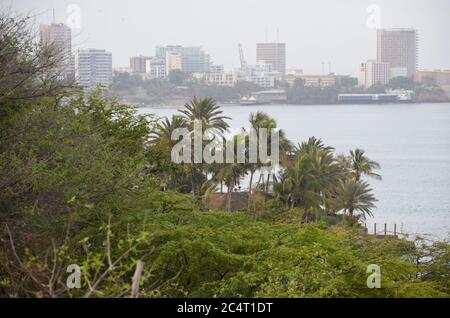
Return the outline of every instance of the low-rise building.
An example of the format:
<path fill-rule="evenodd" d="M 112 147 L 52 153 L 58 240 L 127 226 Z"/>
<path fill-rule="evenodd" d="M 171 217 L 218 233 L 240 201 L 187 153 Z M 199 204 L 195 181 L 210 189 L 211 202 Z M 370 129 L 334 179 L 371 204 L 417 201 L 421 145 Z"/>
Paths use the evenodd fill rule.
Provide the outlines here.
<path fill-rule="evenodd" d="M 285 75 L 284 80 L 290 87 L 294 86 L 295 82 L 299 80 L 303 81 L 303 85 L 307 87 L 328 87 L 335 86 L 339 79 L 346 76 L 340 75 L 331 74 L 327 75 Z"/>
<path fill-rule="evenodd" d="M 432 84 L 443 87 L 446 86 L 450 86 L 450 70 L 418 70 L 415 77 L 416 81 L 421 82 L 423 82 L 430 81 Z"/>
<path fill-rule="evenodd" d="M 226 86 L 231 87 L 235 85 L 236 79 L 235 75 L 232 73 L 206 73 L 205 76 L 204 80 L 207 85 Z"/>
<path fill-rule="evenodd" d="M 274 76 L 266 75 L 257 75 L 253 76 L 247 76 L 245 79 L 245 80 L 253 83 L 261 87 L 262 88 L 271 88 L 275 86 L 275 78 Z"/>
<path fill-rule="evenodd" d="M 308 87 L 325 87 L 334 86 L 336 83 L 337 79 L 335 75 L 301 75 L 296 78 L 303 80 L 304 81 L 304 85 Z"/>
<path fill-rule="evenodd" d="M 235 83 L 237 79 L 235 74 L 233 73 L 217 72 L 210 72 L 206 73 L 193 73 L 192 78 L 206 85 L 215 86 L 225 86 L 230 87 L 234 86 Z"/>

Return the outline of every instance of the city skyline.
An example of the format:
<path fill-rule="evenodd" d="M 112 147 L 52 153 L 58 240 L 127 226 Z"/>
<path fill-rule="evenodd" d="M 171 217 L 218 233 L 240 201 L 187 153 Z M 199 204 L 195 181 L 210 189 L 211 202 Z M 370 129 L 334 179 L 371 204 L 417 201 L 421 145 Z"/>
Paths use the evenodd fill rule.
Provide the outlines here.
<path fill-rule="evenodd" d="M 158 3 L 157 7 L 163 14 L 171 5 L 181 9 L 160 15 L 155 14 L 144 4 L 133 1 L 119 12 L 116 5 L 99 1 L 92 4 L 85 1 L 78 1 L 81 12 L 81 29 L 74 29 L 74 47 L 88 48 L 92 47 L 105 49 L 113 53 L 113 67 L 127 67 L 130 56 L 153 55 L 157 45 L 201 46 L 212 58 L 213 64 L 223 64 L 227 70 L 233 70 L 239 67 L 238 43 L 242 43 L 247 60 L 251 62 L 256 61 L 256 43 L 268 41 L 286 43 L 286 60 L 287 68 L 299 68 L 310 74 L 319 74 L 326 73 L 330 70 L 335 73 L 356 75 L 356 66 L 358 62 L 376 58 L 376 30 L 367 26 L 367 19 L 371 13 L 366 11 L 371 1 L 349 1 L 344 5 L 337 5 L 329 1 L 317 1 L 321 4 L 310 3 L 290 4 L 294 9 L 288 12 L 272 1 L 243 1 L 241 10 L 232 0 L 228 9 L 220 3 L 216 3 L 216 11 L 211 11 L 212 7 L 208 2 L 199 0 L 186 4 L 173 0 L 166 3 Z M 440 40 L 445 37 L 450 22 L 445 17 L 450 5 L 447 1 L 436 0 L 431 4 L 424 4 L 406 5 L 407 1 L 397 1 L 394 5 L 382 0 L 377 2 L 381 11 L 381 28 L 404 27 L 418 29 L 421 48 L 419 56 L 419 69 L 450 69 L 450 44 Z M 16 0 L 11 2 L 12 9 L 22 12 L 32 12 L 37 14 L 37 23 L 50 23 L 53 17 L 52 9 L 55 9 L 56 22 L 65 22 L 67 18 L 66 10 L 70 1 L 58 1 L 44 0 L 37 3 L 24 0 Z M 211 12 L 219 12 L 219 8 L 224 11 L 220 18 L 216 15 L 211 16 Z M 205 23 L 187 23 L 201 17 Z M 242 21 L 245 16 L 249 23 Z M 433 21 L 428 19 L 433 14 Z M 166 22 L 160 20 L 165 16 Z"/>

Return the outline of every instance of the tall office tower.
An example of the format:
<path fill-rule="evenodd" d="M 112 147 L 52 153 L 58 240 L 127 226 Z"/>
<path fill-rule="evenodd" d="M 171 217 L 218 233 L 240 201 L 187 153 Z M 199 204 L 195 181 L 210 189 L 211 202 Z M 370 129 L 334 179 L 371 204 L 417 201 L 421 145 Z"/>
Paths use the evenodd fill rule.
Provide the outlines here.
<path fill-rule="evenodd" d="M 71 29 L 66 25 L 62 23 L 54 23 L 49 25 L 40 25 L 40 42 L 42 46 L 48 47 L 60 57 L 60 62 L 57 70 L 62 78 L 70 79 L 74 79 L 75 72 L 74 63 L 74 58 L 72 52 L 72 38 Z"/>
<path fill-rule="evenodd" d="M 374 85 L 385 85 L 389 83 L 390 77 L 390 70 L 389 63 L 378 62 L 373 60 L 370 60 L 365 63 L 361 64 L 359 68 L 360 73 L 359 76 L 364 76 L 364 81 L 361 77 L 359 80 L 359 83 L 364 85 L 367 89 L 368 88 Z"/>
<path fill-rule="evenodd" d="M 165 59 L 167 52 L 179 54 L 181 61 L 181 71 L 192 74 L 193 73 L 201 73 L 209 71 L 210 63 L 210 56 L 204 52 L 201 46 L 188 47 L 178 46 L 156 46 L 156 57 Z"/>
<path fill-rule="evenodd" d="M 418 40 L 417 31 L 413 29 L 379 29 L 377 32 L 377 61 L 380 62 L 389 63 L 390 67 L 395 70 L 394 74 L 406 74 L 407 77 L 412 78 L 414 77 L 418 66 Z"/>
<path fill-rule="evenodd" d="M 271 64 L 274 71 L 278 72 L 284 75 L 286 71 L 286 43 L 257 43 L 256 51 L 257 61 L 255 62 L 260 63 Z"/>
<path fill-rule="evenodd" d="M 150 59 L 150 57 L 142 56 L 137 56 L 135 57 L 131 57 L 130 60 L 130 69 L 133 74 L 142 74 L 146 73 L 146 61 Z"/>
<path fill-rule="evenodd" d="M 93 90 L 98 84 L 104 87 L 108 87 L 112 82 L 112 54 L 106 50 L 94 49 L 79 49 L 76 54 L 75 60 L 76 64 L 76 79 L 80 85 L 88 90 Z"/>

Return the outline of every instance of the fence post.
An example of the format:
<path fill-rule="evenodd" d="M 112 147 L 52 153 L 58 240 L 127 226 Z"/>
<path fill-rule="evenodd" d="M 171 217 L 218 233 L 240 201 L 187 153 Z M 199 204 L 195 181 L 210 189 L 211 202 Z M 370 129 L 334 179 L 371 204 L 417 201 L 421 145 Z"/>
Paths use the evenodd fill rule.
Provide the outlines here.
<path fill-rule="evenodd" d="M 374 223 L 374 234 L 376 237 L 377 234 L 376 223 Z"/>
<path fill-rule="evenodd" d="M 386 238 L 387 234 L 387 225 L 385 222 L 384 227 L 384 235 Z"/>
<path fill-rule="evenodd" d="M 394 237 L 398 236 L 397 235 L 397 227 L 395 223 L 394 225 Z"/>

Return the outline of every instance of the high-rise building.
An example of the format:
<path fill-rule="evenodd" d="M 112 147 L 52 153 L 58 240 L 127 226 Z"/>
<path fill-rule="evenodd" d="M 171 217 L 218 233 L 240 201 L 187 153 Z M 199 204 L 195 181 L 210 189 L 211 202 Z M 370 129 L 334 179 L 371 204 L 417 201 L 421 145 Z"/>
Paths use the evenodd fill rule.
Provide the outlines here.
<path fill-rule="evenodd" d="M 165 76 L 169 76 L 172 71 L 177 70 L 182 70 L 182 61 L 181 56 L 179 53 L 171 52 L 166 52 L 165 61 Z"/>
<path fill-rule="evenodd" d="M 156 57 L 163 58 L 165 59 L 167 52 L 179 54 L 181 59 L 181 70 L 186 73 L 192 74 L 193 73 L 198 73 L 209 72 L 210 62 L 210 56 L 204 52 L 201 46 L 186 47 L 177 45 L 178 46 L 156 46 Z"/>
<path fill-rule="evenodd" d="M 150 57 L 142 56 L 137 56 L 135 57 L 131 57 L 130 60 L 130 69 L 133 74 L 142 74 L 146 73 L 146 61 L 150 59 Z"/>
<path fill-rule="evenodd" d="M 365 63 L 363 63 L 359 66 L 358 73 L 358 81 L 359 85 L 369 88 L 374 85 L 385 85 L 389 83 L 390 77 L 390 70 L 389 63 L 378 62 L 373 60 L 370 60 Z"/>
<path fill-rule="evenodd" d="M 257 43 L 256 49 L 257 63 L 271 64 L 274 71 L 278 72 L 284 75 L 286 71 L 286 47 L 285 43 Z"/>
<path fill-rule="evenodd" d="M 377 62 L 389 63 L 390 67 L 397 71 L 396 74 L 406 73 L 407 77 L 412 78 L 414 77 L 418 66 L 418 40 L 417 31 L 413 29 L 379 29 L 377 32 Z M 407 71 L 401 70 L 402 68 Z"/>
<path fill-rule="evenodd" d="M 106 50 L 94 49 L 78 49 L 75 57 L 76 71 L 76 78 L 80 86 L 90 90 L 94 89 L 98 84 L 104 87 L 108 87 L 112 82 L 112 54 Z"/>
<path fill-rule="evenodd" d="M 74 58 L 72 52 L 72 38 L 71 29 L 66 25 L 62 23 L 55 23 L 48 25 L 40 25 L 40 41 L 41 45 L 45 46 L 50 48 L 53 54 L 57 54 L 60 59 L 58 70 L 62 78 L 73 79 L 75 74 L 74 63 Z"/>

